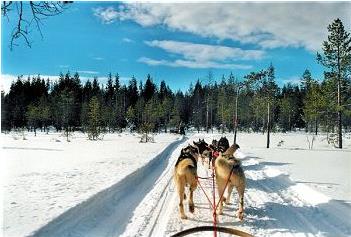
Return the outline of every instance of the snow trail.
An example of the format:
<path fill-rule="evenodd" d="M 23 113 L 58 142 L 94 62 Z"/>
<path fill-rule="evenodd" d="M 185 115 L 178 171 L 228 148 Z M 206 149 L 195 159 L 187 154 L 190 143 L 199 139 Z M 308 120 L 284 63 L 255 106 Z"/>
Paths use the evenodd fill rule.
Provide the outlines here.
<path fill-rule="evenodd" d="M 184 142 L 185 137 L 172 143 L 168 146 L 159 154 L 143 167 L 135 171 L 119 182 L 109 188 L 102 191 L 80 204 L 70 209 L 34 233 L 33 236 L 118 236 L 123 232 L 129 220 L 132 216 L 136 205 L 141 202 L 147 193 L 152 189 L 160 175 L 168 165 L 170 155 L 173 151 L 180 143 Z"/>
<path fill-rule="evenodd" d="M 188 138 L 184 138 L 173 143 L 146 165 L 116 184 L 66 212 L 36 232 L 33 236 L 170 236 L 183 230 L 198 226 L 212 225 L 212 213 L 211 206 L 199 186 L 194 193 L 195 214 L 188 213 L 187 202 L 184 203 L 188 220 L 180 220 L 178 212 L 178 197 L 173 180 L 174 165 L 180 153 L 181 148 L 186 146 L 186 144 L 204 136 L 198 134 Z M 244 221 L 240 222 L 236 217 L 236 211 L 238 207 L 238 196 L 235 188 L 232 193 L 231 204 L 224 206 L 224 214 L 218 217 L 220 226 L 238 229 L 259 236 L 351 236 L 351 208 L 349 204 L 333 200 L 304 184 L 292 182 L 288 175 L 275 168 L 281 164 L 277 162 L 264 162 L 261 158 L 249 153 L 247 157 L 241 159 L 247 180 L 247 187 L 244 200 Z M 211 177 L 211 171 L 199 161 L 198 170 L 198 175 L 202 177 Z M 212 196 L 212 179 L 199 181 L 209 196 Z M 201 232 L 191 236 L 213 236 L 212 232 Z M 230 236 L 222 233 L 218 236 Z"/>
<path fill-rule="evenodd" d="M 251 154 L 242 160 L 247 180 L 247 188 L 245 194 L 245 212 L 244 221 L 240 222 L 236 217 L 236 211 L 238 207 L 238 197 L 235 188 L 232 193 L 231 204 L 224 206 L 224 214 L 219 217 L 219 225 L 224 227 L 235 228 L 252 234 L 256 236 L 351 236 L 351 207 L 345 203 L 333 200 L 303 184 L 297 184 L 289 179 L 288 175 L 277 170 L 273 162 L 260 162 L 260 158 Z M 134 215 L 122 236 L 170 236 L 183 230 L 198 226 L 212 225 L 212 211 L 209 203 L 199 186 L 194 193 L 195 211 L 193 215 L 186 210 L 188 220 L 180 220 L 178 213 L 178 197 L 172 179 L 174 164 L 178 155 L 176 151 L 172 154 L 171 161 L 163 175 L 163 179 L 145 198 L 135 210 Z M 206 167 L 202 166 L 200 161 L 198 168 L 198 176 L 208 177 L 212 174 Z M 212 195 L 212 180 L 200 180 L 208 195 Z M 190 236 L 213 236 L 212 232 L 201 232 Z M 222 233 L 218 236 L 230 236 Z M 189 140 L 195 140 L 196 136 Z M 218 193 L 216 199 L 218 200 Z"/>

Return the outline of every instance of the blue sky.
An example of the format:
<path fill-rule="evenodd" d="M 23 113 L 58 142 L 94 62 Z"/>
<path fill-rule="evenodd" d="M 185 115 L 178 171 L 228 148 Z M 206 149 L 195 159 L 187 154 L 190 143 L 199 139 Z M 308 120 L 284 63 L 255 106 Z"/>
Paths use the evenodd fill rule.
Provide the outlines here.
<path fill-rule="evenodd" d="M 79 72 L 83 80 L 97 76 L 103 85 L 106 81 L 107 73 L 119 73 L 123 81 L 127 81 L 133 74 L 139 80 L 144 80 L 149 72 L 156 83 L 164 80 L 173 89 L 186 90 L 190 84 L 198 79 L 205 81 L 210 70 L 213 74 L 215 79 L 219 81 L 223 75 L 227 76 L 231 72 L 240 79 L 245 74 L 268 67 L 271 62 L 276 68 L 277 83 L 281 85 L 287 82 L 297 82 L 305 69 L 309 68 L 316 79 L 321 78 L 324 70 L 315 60 L 316 51 L 320 51 L 321 42 L 327 38 L 327 25 L 338 16 L 346 24 L 350 24 L 350 3 L 243 3 L 147 4 L 103 2 L 75 2 L 60 15 L 44 19 L 42 27 L 43 40 L 33 25 L 30 37 L 32 48 L 27 47 L 21 40 L 16 41 L 19 45 L 10 50 L 9 45 L 11 32 L 15 23 L 16 11 L 9 15 L 9 21 L 2 16 L 1 57 L 1 70 L 3 87 L 6 91 L 12 79 L 19 75 L 35 75 L 58 76 L 60 72 Z M 346 29 L 350 30 L 350 25 L 345 25 Z"/>

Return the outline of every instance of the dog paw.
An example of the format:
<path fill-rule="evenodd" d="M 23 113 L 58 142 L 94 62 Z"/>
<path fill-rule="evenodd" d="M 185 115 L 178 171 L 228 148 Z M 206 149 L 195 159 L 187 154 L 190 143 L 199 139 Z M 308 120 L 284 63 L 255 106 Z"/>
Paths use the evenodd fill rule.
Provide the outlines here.
<path fill-rule="evenodd" d="M 244 214 L 243 211 L 237 211 L 237 216 L 240 221 L 243 221 Z"/>
<path fill-rule="evenodd" d="M 189 205 L 189 211 L 192 213 L 194 213 L 194 205 Z"/>
<path fill-rule="evenodd" d="M 187 216 L 185 215 L 181 215 L 181 219 L 187 219 Z"/>

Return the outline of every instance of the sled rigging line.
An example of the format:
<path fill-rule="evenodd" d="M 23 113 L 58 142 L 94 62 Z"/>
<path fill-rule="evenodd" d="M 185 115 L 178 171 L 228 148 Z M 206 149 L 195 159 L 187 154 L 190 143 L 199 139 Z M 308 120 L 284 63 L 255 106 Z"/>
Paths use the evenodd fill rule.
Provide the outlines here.
<path fill-rule="evenodd" d="M 214 235 L 214 237 L 217 237 L 217 232 L 227 233 L 230 234 L 242 237 L 253 237 L 252 235 L 242 231 L 231 228 L 217 226 L 217 208 L 222 198 L 230 180 L 231 175 L 234 170 L 237 166 L 233 166 L 230 172 L 223 191 L 219 196 L 218 204 L 216 201 L 215 192 L 215 170 L 214 165 L 213 163 L 212 168 L 212 173 L 210 177 L 202 177 L 196 176 L 197 183 L 198 183 L 200 188 L 203 192 L 209 203 L 213 211 L 213 226 L 200 226 L 181 231 L 173 235 L 172 236 L 172 237 L 176 237 L 185 236 L 193 233 L 205 231 L 213 231 Z M 204 189 L 199 180 L 200 179 L 212 179 L 212 189 L 213 197 L 212 195 L 213 203 L 211 200 L 209 196 Z M 212 162 L 214 163 L 214 160 Z"/>

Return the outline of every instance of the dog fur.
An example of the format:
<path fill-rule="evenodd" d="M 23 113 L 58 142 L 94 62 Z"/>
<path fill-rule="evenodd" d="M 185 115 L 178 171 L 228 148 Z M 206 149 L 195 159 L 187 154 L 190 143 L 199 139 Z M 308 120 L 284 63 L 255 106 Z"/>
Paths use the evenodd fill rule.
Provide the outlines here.
<path fill-rule="evenodd" d="M 190 145 L 187 147 L 182 149 L 179 157 L 176 163 L 175 168 L 174 175 L 174 179 L 177 189 L 179 197 L 179 213 L 181 219 L 187 219 L 187 216 L 185 214 L 183 204 L 183 200 L 186 199 L 185 188 L 188 184 L 189 188 L 189 193 L 188 200 L 189 210 L 192 214 L 194 211 L 193 193 L 197 186 L 197 167 L 198 153 L 198 149 Z"/>
<path fill-rule="evenodd" d="M 239 208 L 237 212 L 237 217 L 241 220 L 243 220 L 244 206 L 244 193 L 246 185 L 246 180 L 244 172 L 241 166 L 241 162 L 233 156 L 234 152 L 240 147 L 236 144 L 234 144 L 229 148 L 228 148 L 226 152 L 219 154 L 215 161 L 215 167 L 216 181 L 219 195 L 225 192 L 225 186 L 229 177 L 227 197 L 222 196 L 221 200 L 219 201 L 218 214 L 223 214 L 223 200 L 227 205 L 230 201 L 230 195 L 232 191 L 233 187 L 235 187 L 239 195 Z"/>
<path fill-rule="evenodd" d="M 222 152 L 225 152 L 229 147 L 229 142 L 227 138 L 225 137 L 221 137 L 218 142 L 217 145 L 217 149 Z"/>
<path fill-rule="evenodd" d="M 201 158 L 202 164 L 204 165 L 206 159 L 210 160 L 209 161 L 208 163 L 210 166 L 211 153 L 211 149 L 210 149 L 208 144 L 206 143 L 204 139 L 199 139 L 199 141 L 197 142 L 193 141 L 194 146 L 198 148 L 199 154 Z"/>

